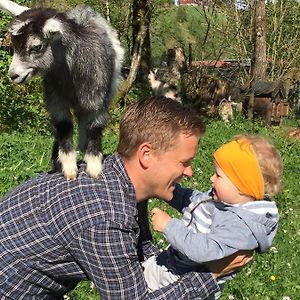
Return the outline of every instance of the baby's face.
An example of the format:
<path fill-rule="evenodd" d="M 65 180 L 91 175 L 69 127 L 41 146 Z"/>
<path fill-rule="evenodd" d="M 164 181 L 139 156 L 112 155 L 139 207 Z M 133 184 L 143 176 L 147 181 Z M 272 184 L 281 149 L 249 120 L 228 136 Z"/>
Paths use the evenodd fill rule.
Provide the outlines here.
<path fill-rule="evenodd" d="M 248 197 L 246 197 L 240 193 L 240 192 L 237 188 L 226 175 L 216 162 L 215 163 L 215 172 L 211 177 L 210 179 L 212 184 L 213 190 L 213 199 L 216 201 L 221 201 L 229 204 L 233 204 L 244 203 L 249 201 Z"/>

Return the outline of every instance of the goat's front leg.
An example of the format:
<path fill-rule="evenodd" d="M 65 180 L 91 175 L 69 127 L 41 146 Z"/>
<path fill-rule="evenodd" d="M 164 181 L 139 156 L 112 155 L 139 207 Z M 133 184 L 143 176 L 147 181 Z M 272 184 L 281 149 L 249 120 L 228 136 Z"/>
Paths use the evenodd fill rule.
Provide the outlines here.
<path fill-rule="evenodd" d="M 84 159 L 87 164 L 86 170 L 87 174 L 91 177 L 96 178 L 101 174 L 102 170 L 102 152 L 101 154 L 102 149 L 101 144 L 102 146 L 102 137 L 103 127 L 99 125 L 95 125 L 92 127 L 87 129 L 87 142 L 85 152 Z"/>
<path fill-rule="evenodd" d="M 54 121 L 55 133 L 55 140 L 53 146 L 52 157 L 53 165 L 55 170 L 61 170 L 67 180 L 74 180 L 77 176 L 78 168 L 77 170 L 76 152 L 73 147 L 73 141 L 72 143 L 73 135 L 73 124 L 71 118 L 66 118 L 68 119 L 58 120 Z"/>
<path fill-rule="evenodd" d="M 79 131 L 79 146 L 81 150 L 85 153 L 84 160 L 87 164 L 86 171 L 89 176 L 93 178 L 97 178 L 101 174 L 102 170 L 102 134 L 105 127 L 108 121 L 108 113 L 102 110 L 98 111 L 76 111 L 76 115 L 78 119 Z"/>

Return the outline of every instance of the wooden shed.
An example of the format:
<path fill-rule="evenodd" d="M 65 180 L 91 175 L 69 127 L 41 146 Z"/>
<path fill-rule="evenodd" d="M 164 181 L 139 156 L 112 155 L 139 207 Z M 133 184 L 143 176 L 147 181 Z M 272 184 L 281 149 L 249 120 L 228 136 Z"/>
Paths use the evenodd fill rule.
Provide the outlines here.
<path fill-rule="evenodd" d="M 287 116 L 289 111 L 289 106 L 286 100 L 287 95 L 284 87 L 282 82 L 280 81 L 269 82 L 265 81 L 258 81 L 253 87 L 252 89 L 246 88 L 241 88 L 241 91 L 244 96 L 243 107 L 246 114 L 248 110 L 249 97 L 252 91 L 254 92 L 254 107 L 253 109 L 254 117 L 260 117 L 264 119 L 269 126 L 272 123 L 280 124 L 283 118 Z"/>

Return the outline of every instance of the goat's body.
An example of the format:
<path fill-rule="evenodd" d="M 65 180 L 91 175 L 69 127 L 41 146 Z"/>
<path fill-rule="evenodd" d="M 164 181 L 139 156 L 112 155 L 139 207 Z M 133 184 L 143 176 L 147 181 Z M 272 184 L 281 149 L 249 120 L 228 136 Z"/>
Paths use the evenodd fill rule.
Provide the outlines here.
<path fill-rule="evenodd" d="M 79 148 L 85 152 L 85 160 L 87 164 L 87 172 L 93 177 L 97 177 L 101 171 L 101 140 L 102 132 L 107 124 L 109 115 L 109 106 L 119 83 L 121 75 L 121 67 L 123 56 L 123 50 L 115 32 L 106 21 L 89 7 L 79 6 L 67 13 L 58 13 L 54 10 L 45 8 L 27 10 L 15 18 L 11 28 L 12 40 L 15 52 L 9 71 L 11 78 L 17 83 L 26 82 L 39 73 L 44 79 L 44 90 L 46 106 L 56 130 L 52 156 L 53 161 L 56 168 L 61 165 L 63 172 L 68 179 L 73 179 L 77 176 L 76 153 L 72 145 L 73 126 L 72 117 L 72 110 L 78 119 L 79 131 Z M 37 45 L 42 48 L 43 52 L 31 54 Z"/>

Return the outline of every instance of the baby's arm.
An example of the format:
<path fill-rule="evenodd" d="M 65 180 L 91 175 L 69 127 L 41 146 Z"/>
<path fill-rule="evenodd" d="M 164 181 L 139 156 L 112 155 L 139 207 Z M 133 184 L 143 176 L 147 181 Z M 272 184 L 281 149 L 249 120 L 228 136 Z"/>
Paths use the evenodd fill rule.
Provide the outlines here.
<path fill-rule="evenodd" d="M 189 228 L 180 220 L 172 218 L 164 227 L 163 233 L 167 240 L 172 246 L 174 248 L 185 255 L 191 260 L 200 263 L 216 260 L 230 255 L 241 249 L 250 250 L 257 248 L 258 245 L 256 240 L 252 233 L 247 226 L 238 220 L 231 216 L 230 220 L 227 219 L 223 224 L 216 227 L 209 233 L 194 232 Z"/>

